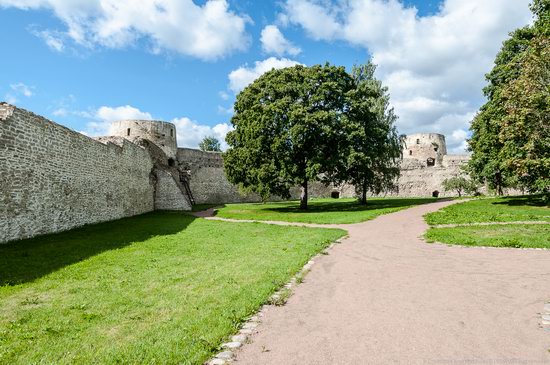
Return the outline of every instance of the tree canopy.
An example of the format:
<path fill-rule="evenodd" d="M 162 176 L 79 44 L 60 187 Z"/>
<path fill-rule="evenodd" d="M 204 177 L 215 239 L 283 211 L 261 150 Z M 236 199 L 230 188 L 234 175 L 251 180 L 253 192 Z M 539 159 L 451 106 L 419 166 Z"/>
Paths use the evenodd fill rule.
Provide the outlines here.
<path fill-rule="evenodd" d="M 388 108 L 389 99 L 386 89 L 373 77 L 374 65 L 370 64 L 354 68 L 353 75 L 348 74 L 344 68 L 330 65 L 305 67 L 301 65 L 267 72 L 243 90 L 237 97 L 234 116 L 231 121 L 235 129 L 226 135 L 229 148 L 224 155 L 224 165 L 229 181 L 239 185 L 243 190 L 257 192 L 265 201 L 273 194 L 289 199 L 292 187 L 301 186 L 300 208 L 307 209 L 308 185 L 314 181 L 337 184 L 347 181 L 359 185 L 363 192 L 369 189 L 378 191 L 388 186 L 389 176 L 394 177 L 396 167 L 384 158 L 377 160 L 377 156 L 395 157 L 397 138 L 393 124 L 395 117 L 392 110 Z"/>
<path fill-rule="evenodd" d="M 301 208 L 307 208 L 308 190 L 308 183 L 312 181 L 328 182 L 333 177 L 340 162 L 341 150 L 345 140 L 343 121 L 348 110 L 347 94 L 353 89 L 353 81 L 344 68 L 328 65 L 306 67 L 298 65 L 294 67 L 274 70 L 267 72 L 242 91 L 237 97 L 235 105 L 235 113 L 231 121 L 235 129 L 227 134 L 226 139 L 230 147 L 224 156 L 224 163 L 229 181 L 240 185 L 243 189 L 256 192 L 266 199 L 271 195 L 278 195 L 284 198 L 290 198 L 290 189 L 296 185 L 302 188 Z"/>
<path fill-rule="evenodd" d="M 368 191 L 378 194 L 381 192 L 395 189 L 397 178 L 400 172 L 399 165 L 402 150 L 399 136 L 394 125 L 397 117 L 389 106 L 389 95 L 387 89 L 374 75 L 376 66 L 370 61 L 363 65 L 354 66 L 351 73 L 355 84 L 355 88 L 350 95 L 350 107 L 347 132 L 349 140 L 345 173 L 342 179 L 352 183 L 355 187 L 360 199 L 361 204 L 365 204 Z"/>
<path fill-rule="evenodd" d="M 506 185 L 519 184 L 532 192 L 548 193 L 550 189 L 548 178 L 550 172 L 550 0 L 535 0 L 531 5 L 535 20 L 532 26 L 525 27 L 512 32 L 510 38 L 504 42 L 501 50 L 497 56 L 493 70 L 486 76 L 488 83 L 484 90 L 487 100 L 471 124 L 472 136 L 469 141 L 472 157 L 468 165 L 470 174 L 480 182 L 485 181 L 500 194 Z"/>
<path fill-rule="evenodd" d="M 200 150 L 204 151 L 221 152 L 221 146 L 219 141 L 216 137 L 212 136 L 207 136 L 202 139 L 202 140 L 199 145 Z"/>

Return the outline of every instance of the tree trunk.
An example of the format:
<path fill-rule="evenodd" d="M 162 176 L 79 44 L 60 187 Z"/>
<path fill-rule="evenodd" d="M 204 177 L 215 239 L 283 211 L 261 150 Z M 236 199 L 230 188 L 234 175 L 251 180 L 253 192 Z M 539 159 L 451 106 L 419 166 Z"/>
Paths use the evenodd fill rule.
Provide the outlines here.
<path fill-rule="evenodd" d="M 300 205 L 300 209 L 305 210 L 307 210 L 308 206 L 308 182 L 309 181 L 305 180 L 301 188 Z"/>
<path fill-rule="evenodd" d="M 367 185 L 366 180 L 365 180 L 362 185 L 362 193 L 360 203 L 360 205 L 366 205 L 367 203 Z"/>
<path fill-rule="evenodd" d="M 495 178 L 496 178 L 496 183 L 497 195 L 501 196 L 503 195 L 502 180 L 502 175 L 500 171 L 497 171 Z"/>

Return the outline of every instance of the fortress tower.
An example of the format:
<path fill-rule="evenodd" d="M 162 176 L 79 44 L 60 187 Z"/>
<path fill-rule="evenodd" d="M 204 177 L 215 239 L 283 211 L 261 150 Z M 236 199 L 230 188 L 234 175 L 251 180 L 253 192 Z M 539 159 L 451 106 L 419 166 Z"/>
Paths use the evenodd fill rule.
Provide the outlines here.
<path fill-rule="evenodd" d="M 166 153 L 167 157 L 174 159 L 176 158 L 177 151 L 176 128 L 174 124 L 162 121 L 150 120 L 123 120 L 119 121 L 116 121 L 111 124 L 110 135 L 122 137 L 134 142 L 138 139 L 146 139 L 152 142 L 160 148 Z"/>
<path fill-rule="evenodd" d="M 406 159 L 413 159 L 423 161 L 428 166 L 432 166 L 441 165 L 443 160 L 443 156 L 447 155 L 445 136 L 437 133 L 419 133 L 406 136 L 405 145 L 403 151 L 403 157 Z"/>

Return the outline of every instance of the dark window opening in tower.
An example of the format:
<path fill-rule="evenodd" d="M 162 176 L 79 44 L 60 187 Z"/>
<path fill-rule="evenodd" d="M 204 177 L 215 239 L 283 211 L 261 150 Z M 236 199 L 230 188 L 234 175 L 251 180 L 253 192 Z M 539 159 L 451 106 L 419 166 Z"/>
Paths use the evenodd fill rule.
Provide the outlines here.
<path fill-rule="evenodd" d="M 434 150 L 436 153 L 438 151 L 438 147 L 435 147 Z"/>
<path fill-rule="evenodd" d="M 435 166 L 435 159 L 431 158 L 428 158 L 427 161 L 427 166 Z"/>
<path fill-rule="evenodd" d="M 411 150 L 409 150 L 409 155 L 412 155 L 413 153 L 413 151 Z"/>
<path fill-rule="evenodd" d="M 168 165 L 172 167 L 175 166 L 175 160 L 173 158 L 169 158 L 168 161 Z"/>
<path fill-rule="evenodd" d="M 416 144 L 420 144 L 420 139 L 416 139 Z"/>
<path fill-rule="evenodd" d="M 171 129 L 170 132 L 170 136 L 173 137 L 173 129 Z"/>
<path fill-rule="evenodd" d="M 131 130 L 129 127 L 127 130 L 127 136 L 130 136 L 130 132 Z"/>

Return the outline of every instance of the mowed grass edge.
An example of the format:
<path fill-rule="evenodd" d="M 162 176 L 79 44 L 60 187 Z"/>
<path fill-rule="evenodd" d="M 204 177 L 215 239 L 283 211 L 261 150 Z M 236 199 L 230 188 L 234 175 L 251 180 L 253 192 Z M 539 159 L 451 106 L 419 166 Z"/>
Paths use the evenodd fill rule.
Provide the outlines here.
<path fill-rule="evenodd" d="M 308 210 L 299 210 L 299 201 L 285 201 L 279 202 L 227 204 L 217 210 L 217 217 L 242 220 L 275 221 L 323 224 L 345 224 L 358 223 L 373 219 L 383 214 L 391 213 L 418 205 L 438 201 L 434 198 L 369 198 L 366 206 L 358 204 L 357 199 L 349 198 L 339 199 L 312 199 L 308 205 Z"/>
<path fill-rule="evenodd" d="M 457 224 L 457 227 L 431 227 L 424 235 L 427 242 L 436 242 L 472 246 L 527 248 L 550 248 L 550 210 L 543 200 L 541 196 L 516 196 L 471 200 L 451 205 L 436 212 L 430 213 L 425 216 L 426 220 L 430 225 L 449 224 Z M 549 222 L 546 224 L 531 224 L 527 222 Z M 489 223 L 488 225 L 471 225 L 477 223 Z M 508 223 L 503 225 L 490 223 Z M 526 224 L 517 224 L 520 222 L 526 222 Z"/>
<path fill-rule="evenodd" d="M 342 230 L 276 226 L 257 223 L 234 223 L 209 221 L 174 212 L 156 212 L 139 216 L 0 246 L 0 363 L 19 364 L 37 363 L 76 364 L 100 363 L 104 364 L 125 363 L 200 364 L 210 357 L 222 342 L 237 330 L 240 324 L 266 302 L 271 294 L 283 285 L 315 254 L 346 233 Z"/>

